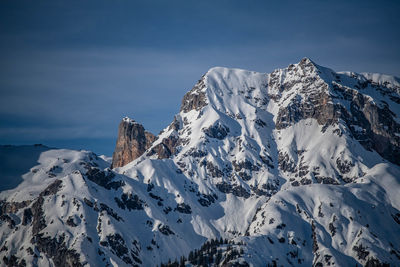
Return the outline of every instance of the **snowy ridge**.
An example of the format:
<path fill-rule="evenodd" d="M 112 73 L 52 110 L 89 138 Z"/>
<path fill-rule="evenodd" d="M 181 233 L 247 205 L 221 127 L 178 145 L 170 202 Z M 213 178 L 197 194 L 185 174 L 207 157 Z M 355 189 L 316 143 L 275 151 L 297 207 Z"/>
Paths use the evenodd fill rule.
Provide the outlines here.
<path fill-rule="evenodd" d="M 387 86 L 389 88 L 395 88 L 396 91 L 399 95 L 400 93 L 399 89 L 400 87 L 400 79 L 394 76 L 387 75 L 383 74 L 373 73 L 362 73 L 361 75 L 365 77 L 366 79 L 371 81 L 379 85 Z"/>
<path fill-rule="evenodd" d="M 269 74 L 218 67 L 210 69 L 183 98 L 181 110 L 139 157 L 122 167 L 110 169 L 110 163 L 88 151 L 50 150 L 42 153 L 36 166 L 23 176 L 24 181 L 15 189 L 1 192 L 0 261 L 6 265 L 25 263 L 29 266 L 78 265 L 102 266 L 115 265 L 151 266 L 178 259 L 188 265 L 261 266 L 268 264 L 282 266 L 349 266 L 387 263 L 393 266 L 400 265 L 400 198 L 397 193 L 400 189 L 399 145 L 400 141 L 398 77 L 335 71 L 318 65 L 307 59 Z"/>

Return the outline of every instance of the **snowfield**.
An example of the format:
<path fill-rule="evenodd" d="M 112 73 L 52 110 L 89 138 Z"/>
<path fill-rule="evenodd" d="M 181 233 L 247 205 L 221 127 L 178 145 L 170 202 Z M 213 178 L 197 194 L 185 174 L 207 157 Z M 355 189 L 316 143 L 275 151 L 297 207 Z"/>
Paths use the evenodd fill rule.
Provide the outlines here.
<path fill-rule="evenodd" d="M 111 169 L 111 159 L 88 151 L 31 147 L 22 151 L 20 147 L 2 148 L 0 156 L 6 164 L 1 164 L 2 180 L 10 181 L 11 166 L 17 162 L 30 166 L 24 173 L 14 172 L 12 177 L 23 179 L 0 192 L 0 263 L 6 266 L 154 266 L 176 261 L 189 266 L 347 266 L 362 265 L 366 266 L 400 265 L 400 110 L 400 84 L 398 78 L 379 74 L 359 74 L 351 72 L 335 72 L 306 59 L 268 74 L 218 67 L 210 69 L 184 98 L 180 112 L 142 155 L 126 165 Z M 120 123 L 131 123 L 132 119 L 126 118 Z M 33 160 L 25 157 L 28 152 Z"/>

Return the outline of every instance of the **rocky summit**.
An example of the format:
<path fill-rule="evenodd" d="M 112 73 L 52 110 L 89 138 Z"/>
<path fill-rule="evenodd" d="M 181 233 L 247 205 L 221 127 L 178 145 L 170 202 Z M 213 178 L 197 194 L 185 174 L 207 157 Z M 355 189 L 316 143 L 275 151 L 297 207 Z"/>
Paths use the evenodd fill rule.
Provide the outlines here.
<path fill-rule="evenodd" d="M 115 151 L 113 154 L 112 163 L 112 167 L 120 167 L 126 165 L 140 156 L 146 151 L 154 141 L 155 137 L 151 132 L 145 131 L 144 127 L 140 124 L 129 118 L 125 117 L 121 122 L 119 126 L 118 132 L 118 136 Z"/>
<path fill-rule="evenodd" d="M 42 150 L 13 147 L 2 148 L 4 158 L 12 154 L 14 159 L 22 160 L 31 151 L 37 158 L 17 188 L 0 192 L 0 261 L 3 266 L 290 266 L 400 266 L 400 126 L 400 79 L 387 75 L 371 73 L 336 72 L 305 58 L 298 63 L 267 73 L 217 67 L 210 69 L 183 98 L 180 111 L 160 134 L 155 136 L 134 120 L 125 117 L 120 124 L 115 151 L 111 163 L 91 152 L 47 148 Z"/>

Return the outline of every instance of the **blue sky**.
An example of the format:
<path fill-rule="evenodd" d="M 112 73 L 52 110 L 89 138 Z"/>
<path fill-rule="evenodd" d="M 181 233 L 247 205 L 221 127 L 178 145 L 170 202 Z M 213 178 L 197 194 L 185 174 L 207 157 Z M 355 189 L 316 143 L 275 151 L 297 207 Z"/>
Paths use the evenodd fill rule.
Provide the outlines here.
<path fill-rule="evenodd" d="M 378 72 L 400 76 L 400 1 L 211 1 L 9 1 L 0 1 L 0 144 L 23 144 L 42 143 L 56 147 L 92 150 L 97 153 L 111 155 L 114 148 L 118 124 L 123 116 L 128 115 L 144 125 L 147 130 L 157 133 L 171 122 L 174 114 L 178 112 L 182 97 L 210 67 L 219 66 L 242 68 L 262 72 L 268 72 L 297 62 L 304 57 L 309 57 L 317 63 L 338 70 L 350 70 L 358 72 Z"/>

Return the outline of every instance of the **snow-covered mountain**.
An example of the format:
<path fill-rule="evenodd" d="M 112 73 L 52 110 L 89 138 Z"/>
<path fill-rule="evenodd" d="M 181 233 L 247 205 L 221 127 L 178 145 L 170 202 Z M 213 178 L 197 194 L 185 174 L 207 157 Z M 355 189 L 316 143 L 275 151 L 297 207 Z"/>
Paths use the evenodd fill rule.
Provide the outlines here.
<path fill-rule="evenodd" d="M 209 70 L 183 98 L 180 111 L 169 125 L 157 136 L 147 132 L 143 126 L 126 117 L 121 122 L 112 164 L 91 152 L 51 149 L 41 152 L 38 162 L 26 173 L 17 188 L 0 193 L 0 261 L 7 266 L 93 266 L 128 265 L 151 266 L 172 263 L 191 265 L 248 266 L 354 266 L 358 264 L 367 266 L 400 265 L 400 92 L 400 79 L 388 75 L 338 72 L 320 66 L 306 58 L 297 63 L 269 74 L 217 67 Z"/>

